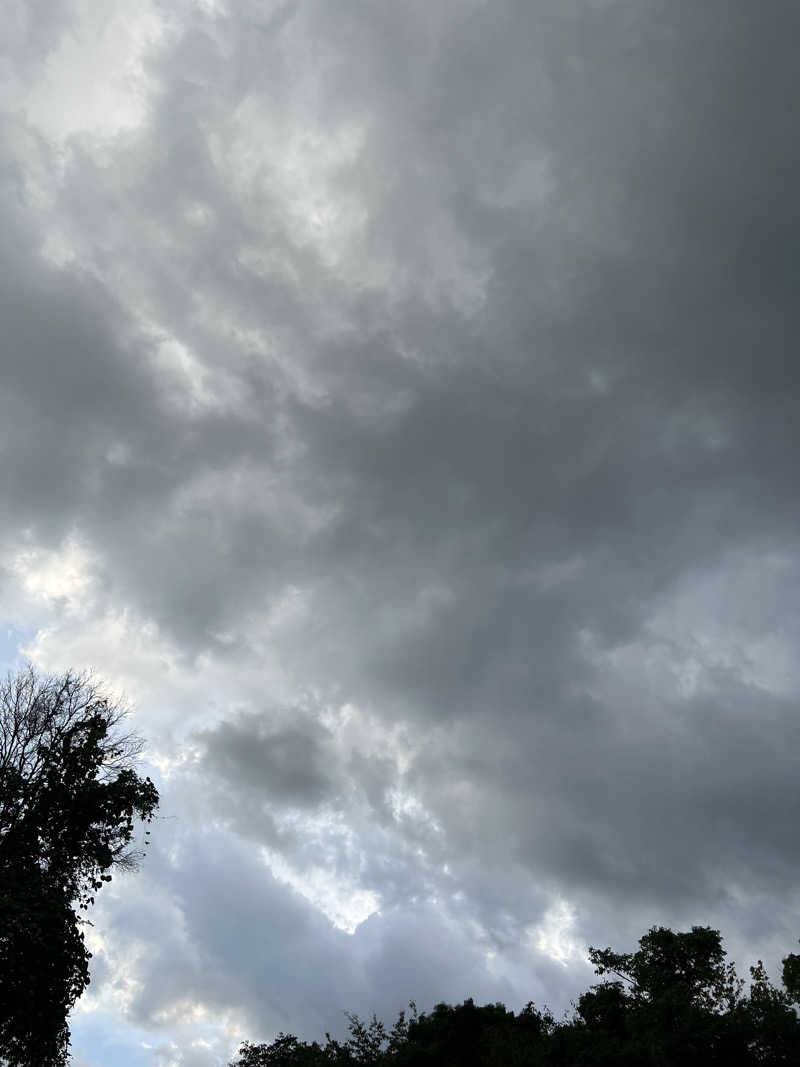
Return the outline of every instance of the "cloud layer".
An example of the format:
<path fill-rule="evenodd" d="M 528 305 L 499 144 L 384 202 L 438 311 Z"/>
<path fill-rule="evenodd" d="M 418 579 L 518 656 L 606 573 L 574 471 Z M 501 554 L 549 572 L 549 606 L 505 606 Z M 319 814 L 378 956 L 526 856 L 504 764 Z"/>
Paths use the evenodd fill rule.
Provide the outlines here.
<path fill-rule="evenodd" d="M 133 698 L 164 788 L 164 821 L 147 868 L 102 903 L 94 987 L 76 1023 L 88 1046 L 123 1017 L 131 1026 L 130 1063 L 216 1064 L 237 1037 L 341 1029 L 343 1008 L 367 1013 L 465 996 L 564 1005 L 588 979 L 582 945 L 630 942 L 654 922 L 721 924 L 739 959 L 788 951 L 797 934 L 798 556 L 796 498 L 798 150 L 790 104 L 800 15 L 793 4 L 657 2 L 191 4 L 95 7 L 66 1 L 18 6 L 9 22 L 0 151 L 1 450 L 0 583 L 8 623 L 34 633 L 28 651 L 44 668 L 91 665 Z"/>

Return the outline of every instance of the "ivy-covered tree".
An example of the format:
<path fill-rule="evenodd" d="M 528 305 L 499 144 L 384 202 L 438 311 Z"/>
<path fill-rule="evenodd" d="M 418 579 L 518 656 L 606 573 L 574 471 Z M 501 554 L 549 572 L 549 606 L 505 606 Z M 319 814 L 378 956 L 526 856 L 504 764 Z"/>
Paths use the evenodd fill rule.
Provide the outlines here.
<path fill-rule="evenodd" d="M 96 892 L 112 878 L 112 868 L 134 868 L 139 854 L 132 844 L 137 819 L 150 823 L 159 801 L 155 784 L 135 772 L 143 742 L 134 734 L 123 731 L 124 707 L 109 697 L 90 675 L 69 671 L 59 676 L 42 675 L 30 667 L 0 683 L 0 1061 L 10 1067 L 56 1067 L 67 1062 L 69 1045 L 68 1013 L 89 982 L 89 960 L 80 913 L 93 905 Z"/>

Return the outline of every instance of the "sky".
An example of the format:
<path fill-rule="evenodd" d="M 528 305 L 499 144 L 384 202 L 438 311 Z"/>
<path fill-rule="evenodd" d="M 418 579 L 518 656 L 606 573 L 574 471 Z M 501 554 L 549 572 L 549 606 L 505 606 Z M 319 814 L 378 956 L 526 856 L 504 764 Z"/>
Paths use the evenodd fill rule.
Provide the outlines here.
<path fill-rule="evenodd" d="M 800 7 L 789 0 L 337 0 L 333 2 L 6 0 L 2 22 L 0 145 L 0 660 L 11 668 L 28 656 L 41 671 L 91 668 L 130 703 L 163 802 L 141 872 L 114 879 L 94 908 L 92 985 L 72 1015 L 75 1067 L 219 1067 L 242 1041 L 344 1032 L 344 1010 L 391 1019 L 412 998 L 423 1010 L 442 1000 L 548 1004 L 559 1013 L 593 980 L 586 945 L 629 950 L 651 925 L 719 927 L 740 970 L 761 956 L 772 970 L 800 937 L 799 505 L 797 499 L 800 153 L 794 104 Z"/>

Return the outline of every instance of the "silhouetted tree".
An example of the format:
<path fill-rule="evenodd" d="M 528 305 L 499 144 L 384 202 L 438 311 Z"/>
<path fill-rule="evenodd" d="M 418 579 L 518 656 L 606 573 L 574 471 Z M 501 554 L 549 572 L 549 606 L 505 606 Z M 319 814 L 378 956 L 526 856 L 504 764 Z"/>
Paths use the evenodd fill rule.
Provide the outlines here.
<path fill-rule="evenodd" d="M 639 951 L 631 954 L 614 953 L 611 949 L 599 950 L 590 948 L 589 955 L 599 975 L 609 971 L 622 979 L 629 987 L 626 1025 L 634 1042 L 643 1044 L 652 1059 L 671 1063 L 680 1050 L 682 1063 L 708 1062 L 714 1054 L 720 1029 L 718 1017 L 737 1004 L 741 988 L 732 966 L 726 964 L 720 933 L 707 927 L 693 927 L 690 932 L 676 933 L 664 927 L 654 927 L 640 941 Z"/>
<path fill-rule="evenodd" d="M 326 1067 L 334 1061 L 326 1048 L 322 1048 L 316 1041 L 310 1044 L 300 1041 L 294 1036 L 280 1033 L 270 1045 L 246 1043 L 241 1047 L 237 1063 L 238 1067 Z"/>
<path fill-rule="evenodd" d="M 89 958 L 78 912 L 88 909 L 113 867 L 134 868 L 138 855 L 131 846 L 136 818 L 150 823 L 158 804 L 158 792 L 149 778 L 139 778 L 134 768 L 143 743 L 133 734 L 121 731 L 126 709 L 108 697 L 89 675 L 69 671 L 60 676 L 43 676 L 30 667 L 0 683 L 0 1060 L 10 1067 L 56 1067 L 67 1062 L 69 1043 L 67 1014 L 89 982 Z"/>

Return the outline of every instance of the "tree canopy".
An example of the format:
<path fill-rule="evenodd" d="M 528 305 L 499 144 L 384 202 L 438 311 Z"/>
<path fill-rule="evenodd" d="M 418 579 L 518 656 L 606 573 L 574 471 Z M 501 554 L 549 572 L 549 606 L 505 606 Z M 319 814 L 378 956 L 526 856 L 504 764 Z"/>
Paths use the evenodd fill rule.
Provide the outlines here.
<path fill-rule="evenodd" d="M 135 772 L 143 742 L 134 734 L 122 730 L 126 708 L 111 698 L 89 674 L 68 671 L 60 676 L 42 675 L 31 666 L 0 684 L 0 1059 L 10 1067 L 53 1067 L 67 1062 L 69 1045 L 68 1013 L 89 982 L 89 954 L 80 917 L 94 902 L 94 894 L 112 878 L 111 868 L 135 868 L 138 854 L 132 843 L 137 819 L 150 823 L 160 800 L 154 783 Z"/>

